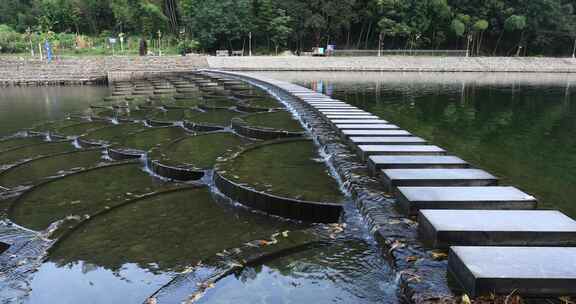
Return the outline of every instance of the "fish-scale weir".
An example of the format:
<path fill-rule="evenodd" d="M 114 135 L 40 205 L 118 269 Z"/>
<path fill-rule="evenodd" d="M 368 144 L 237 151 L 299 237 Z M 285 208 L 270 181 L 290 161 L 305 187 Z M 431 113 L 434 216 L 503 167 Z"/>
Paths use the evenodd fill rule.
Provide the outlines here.
<path fill-rule="evenodd" d="M 348 146 L 346 151 L 357 154 L 362 164 L 368 163 L 373 175 L 379 178 L 383 187 L 396 198 L 396 209 L 384 204 L 375 206 L 367 201 L 386 201 L 385 193 L 368 194 L 374 185 L 366 187 L 358 186 L 358 176 L 348 176 L 343 180 L 351 189 L 363 214 L 375 225 L 373 231 L 400 273 L 402 292 L 412 302 L 450 296 L 447 288 L 423 284 L 421 280 L 435 280 L 446 271 L 472 296 L 513 293 L 536 297 L 570 295 L 576 293 L 576 257 L 571 242 L 576 222 L 560 212 L 534 210 L 538 204 L 535 198 L 513 187 L 499 186 L 497 177 L 464 161 L 396 126 L 388 123 L 381 118 L 343 102 L 294 84 L 245 74 L 226 72 L 225 74 L 247 80 L 267 88 L 288 101 L 295 112 L 304 111 L 317 114 L 306 121 L 313 133 L 320 120 L 330 127 L 339 140 L 339 144 Z M 449 248 L 448 263 L 428 263 L 420 247 L 424 243 L 427 249 Z M 354 169 L 339 167 L 346 156 L 334 155 L 332 163 L 341 175 L 350 174 Z M 397 225 L 412 225 L 411 229 L 393 229 L 392 221 Z M 418 215 L 418 224 L 411 222 L 409 216 Z M 407 217 L 403 219 L 393 209 L 398 210 Z M 433 252 L 434 259 L 444 255 Z M 373 219 L 388 219 L 387 223 Z M 325 149 L 337 144 L 330 142 Z M 418 238 L 420 245 L 413 243 Z"/>

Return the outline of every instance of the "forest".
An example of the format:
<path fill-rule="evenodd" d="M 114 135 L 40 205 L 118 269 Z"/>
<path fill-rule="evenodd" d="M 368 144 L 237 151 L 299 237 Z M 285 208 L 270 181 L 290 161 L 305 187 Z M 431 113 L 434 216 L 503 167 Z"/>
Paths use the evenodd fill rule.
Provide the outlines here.
<path fill-rule="evenodd" d="M 250 44 L 256 54 L 271 54 L 278 50 L 305 51 L 318 46 L 335 45 L 337 49 L 374 50 L 380 46 L 387 50 L 468 50 L 472 56 L 571 56 L 574 51 L 576 35 L 576 0 L 312 0 L 0 0 L 0 52 L 9 53 L 25 52 L 35 41 L 49 39 L 64 46 L 79 48 L 84 44 L 94 46 L 110 37 L 126 36 L 133 46 L 140 39 L 162 39 L 166 44 L 196 51 L 211 52 L 218 49 L 246 50 Z"/>

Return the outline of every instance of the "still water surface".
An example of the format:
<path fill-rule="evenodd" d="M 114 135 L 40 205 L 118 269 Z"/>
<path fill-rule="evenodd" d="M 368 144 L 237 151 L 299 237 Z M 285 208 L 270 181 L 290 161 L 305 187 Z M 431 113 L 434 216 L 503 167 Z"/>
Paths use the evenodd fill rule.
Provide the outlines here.
<path fill-rule="evenodd" d="M 32 124 L 49 120 L 54 120 L 63 118 L 67 113 L 83 111 L 87 109 L 90 104 L 98 102 L 105 96 L 109 94 L 109 88 L 101 86 L 81 86 L 77 87 L 13 87 L 0 89 L 0 137 L 8 135 L 24 128 L 30 127 Z"/>
<path fill-rule="evenodd" d="M 576 139 L 576 75 L 557 74 L 407 73 L 263 73 L 265 76 L 297 83 L 327 94 L 371 112 L 462 157 L 472 163 L 502 178 L 502 184 L 516 185 L 539 198 L 542 208 L 556 208 L 576 217 Z"/>

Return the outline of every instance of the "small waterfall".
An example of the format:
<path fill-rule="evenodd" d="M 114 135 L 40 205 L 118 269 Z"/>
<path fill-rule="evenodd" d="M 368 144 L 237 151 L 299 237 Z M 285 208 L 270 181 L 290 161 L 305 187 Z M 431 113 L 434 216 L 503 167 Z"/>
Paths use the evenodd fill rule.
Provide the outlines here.
<path fill-rule="evenodd" d="M 72 142 L 73 146 L 77 149 L 83 149 L 83 148 L 78 139 L 78 137 L 76 137 Z"/>

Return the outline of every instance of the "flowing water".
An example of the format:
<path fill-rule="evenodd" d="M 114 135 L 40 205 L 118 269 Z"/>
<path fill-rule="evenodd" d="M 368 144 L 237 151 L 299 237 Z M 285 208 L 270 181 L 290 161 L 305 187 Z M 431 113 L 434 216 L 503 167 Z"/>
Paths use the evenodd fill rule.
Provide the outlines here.
<path fill-rule="evenodd" d="M 502 178 L 504 184 L 515 185 L 537 197 L 541 203 L 541 207 L 559 209 L 576 218 L 576 204 L 574 204 L 576 177 L 576 76 L 563 74 L 414 73 L 310 73 L 262 73 L 267 77 L 294 82 L 340 99 L 379 116 L 437 145 Z"/>
<path fill-rule="evenodd" d="M 249 126 L 274 130 L 303 130 L 288 112 L 254 113 L 284 107 L 260 90 L 244 85 L 234 85 L 231 93 L 214 84 L 200 92 L 195 84 L 180 78 L 176 80 L 144 81 L 128 86 L 119 85 L 110 97 L 110 89 L 97 87 L 67 88 L 3 88 L 0 94 L 0 137 L 31 128 L 32 136 L 0 141 L 0 209 L 7 213 L 0 218 L 0 241 L 12 244 L 8 251 L 0 255 L 0 303 L 95 303 L 143 303 L 152 297 L 160 303 L 179 303 L 190 299 L 203 303 L 398 303 L 395 277 L 356 211 L 330 174 L 312 141 L 303 139 L 270 145 L 263 141 L 235 135 L 228 128 L 234 118 L 245 117 Z M 341 203 L 345 211 L 340 223 L 335 225 L 314 225 L 287 220 L 253 211 L 226 199 L 210 184 L 211 169 L 219 162 L 225 163 L 231 176 L 252 187 L 286 197 Z M 187 183 L 173 182 L 150 174 L 147 159 L 173 166 L 207 170 L 207 178 Z M 142 160 L 114 161 L 103 147 L 93 147 L 97 143 L 116 149 L 133 149 L 145 153 Z M 215 132 L 199 133 L 183 128 L 184 123 L 225 127 Z M 259 147 L 234 157 L 229 154 L 255 144 Z M 18 193 L 17 197 L 2 200 L 3 193 Z M 152 127 L 155 121 L 174 125 L 165 127 Z M 242 113 L 240 105 L 253 108 Z M 65 119 L 69 113 L 82 114 Z"/>

